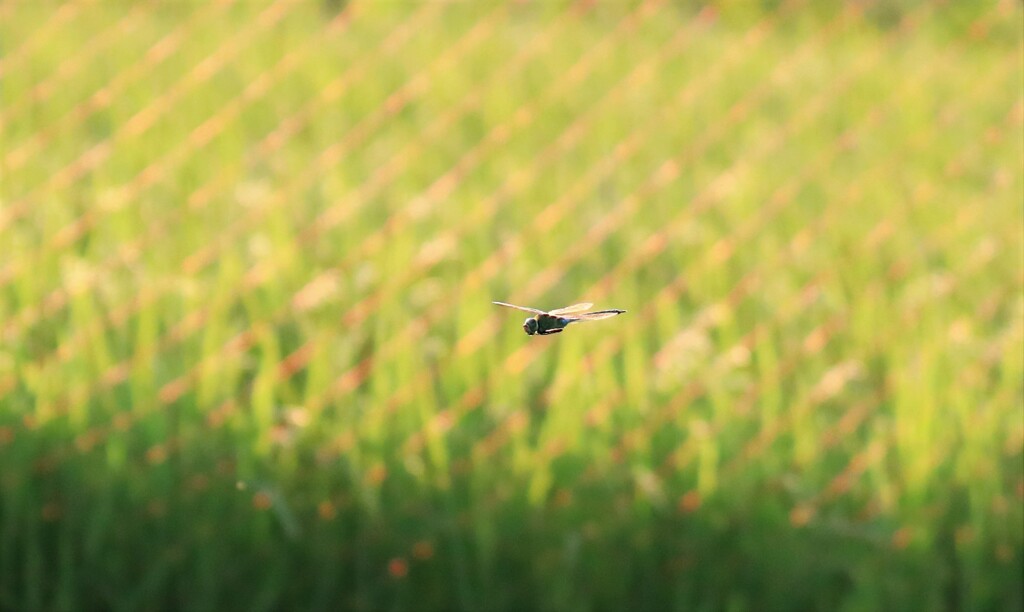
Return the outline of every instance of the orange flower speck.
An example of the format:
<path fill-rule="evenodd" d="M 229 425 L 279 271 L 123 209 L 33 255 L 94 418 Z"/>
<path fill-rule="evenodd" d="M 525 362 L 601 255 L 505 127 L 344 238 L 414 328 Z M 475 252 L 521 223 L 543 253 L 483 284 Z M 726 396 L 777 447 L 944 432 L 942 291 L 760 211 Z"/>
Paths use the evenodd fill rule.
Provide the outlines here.
<path fill-rule="evenodd" d="M 168 455 L 166 448 L 162 445 L 158 444 L 148 449 L 146 453 L 146 458 L 149 463 L 156 465 L 161 464 L 167 459 Z"/>
<path fill-rule="evenodd" d="M 331 520 L 336 517 L 337 511 L 335 505 L 331 502 L 326 500 L 318 503 L 318 514 L 321 519 L 326 521 Z"/>
<path fill-rule="evenodd" d="M 679 509 L 685 512 L 694 512 L 701 506 L 701 499 L 699 493 L 696 491 L 690 491 L 683 495 L 679 502 Z"/>
<path fill-rule="evenodd" d="M 800 527 L 807 525 L 814 516 L 815 512 L 814 508 L 806 505 L 802 505 L 794 508 L 790 513 L 790 521 L 793 526 Z"/>
<path fill-rule="evenodd" d="M 200 492 L 206 490 L 209 485 L 209 478 L 204 474 L 194 474 L 189 480 L 189 488 L 193 491 Z"/>
<path fill-rule="evenodd" d="M 372 485 L 379 485 L 387 478 L 387 469 L 383 464 L 377 463 L 368 470 L 366 477 L 367 482 Z"/>
<path fill-rule="evenodd" d="M 905 527 L 899 529 L 893 534 L 892 541 L 893 547 L 900 550 L 905 549 L 910 544 L 911 538 L 911 531 Z"/>
<path fill-rule="evenodd" d="M 258 510 L 265 510 L 270 508 L 272 504 L 272 501 L 270 497 L 266 492 L 260 491 L 253 496 L 253 507 Z"/>
<path fill-rule="evenodd" d="M 44 521 L 51 522 L 58 520 L 62 515 L 62 510 L 59 504 L 55 502 L 48 502 L 41 508 L 41 516 Z"/>
<path fill-rule="evenodd" d="M 1003 563 L 1008 563 L 1012 561 L 1014 557 L 1014 553 L 1012 548 L 1004 543 L 998 545 L 996 548 L 996 558 Z"/>
<path fill-rule="evenodd" d="M 388 564 L 388 572 L 393 578 L 400 579 L 405 577 L 408 573 L 408 564 L 406 560 L 402 558 L 392 558 Z"/>
<path fill-rule="evenodd" d="M 413 548 L 413 555 L 416 559 L 425 560 L 432 558 L 434 554 L 434 547 L 429 541 L 425 540 L 417 541 Z"/>

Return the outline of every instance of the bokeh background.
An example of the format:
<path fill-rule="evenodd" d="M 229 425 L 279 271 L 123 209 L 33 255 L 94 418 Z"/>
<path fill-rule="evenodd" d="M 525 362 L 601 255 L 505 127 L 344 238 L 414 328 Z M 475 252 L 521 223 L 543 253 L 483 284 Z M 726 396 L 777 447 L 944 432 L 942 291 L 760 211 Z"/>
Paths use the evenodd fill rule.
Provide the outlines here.
<path fill-rule="evenodd" d="M 2 1 L 0 5 L 0 609 L 243 609 L 1023 609 L 1024 605 L 1024 56 L 1021 2 L 809 1 L 374 2 L 358 0 Z M 521 314 L 490 305 L 494 299 L 551 309 L 584 300 L 629 314 L 542 339 L 523 335 Z"/>

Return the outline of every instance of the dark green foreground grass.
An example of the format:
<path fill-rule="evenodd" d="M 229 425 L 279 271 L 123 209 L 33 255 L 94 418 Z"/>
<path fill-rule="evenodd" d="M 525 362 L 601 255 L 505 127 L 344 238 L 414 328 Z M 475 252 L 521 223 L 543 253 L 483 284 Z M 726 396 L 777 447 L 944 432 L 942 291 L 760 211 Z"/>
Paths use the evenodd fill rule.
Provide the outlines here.
<path fill-rule="evenodd" d="M 230 3 L 0 3 L 0 609 L 568 609 L 1024 610 L 1024 233 L 1022 11 L 1019 3 L 850 2 L 842 11 L 814 3 L 504 3 L 244 2 Z M 489 305 L 495 299 L 549 308 L 585 300 L 629 313 L 542 339 L 524 336 L 518 314 Z"/>

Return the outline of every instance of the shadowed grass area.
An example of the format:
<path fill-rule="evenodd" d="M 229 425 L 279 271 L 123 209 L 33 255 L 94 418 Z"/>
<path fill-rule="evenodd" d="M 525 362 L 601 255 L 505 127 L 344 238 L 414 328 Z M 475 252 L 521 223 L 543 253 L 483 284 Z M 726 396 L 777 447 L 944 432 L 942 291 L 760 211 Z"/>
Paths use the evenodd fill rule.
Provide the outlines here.
<path fill-rule="evenodd" d="M 394 3 L 257 1 L 204 4 L 0 2 L 0 608 L 705 609 L 1022 609 L 1024 557 L 1024 217 L 1021 4 L 818 3 Z M 519 314 L 491 305 L 492 299 L 549 309 L 585 300 L 628 313 L 548 337 L 526 337 Z"/>

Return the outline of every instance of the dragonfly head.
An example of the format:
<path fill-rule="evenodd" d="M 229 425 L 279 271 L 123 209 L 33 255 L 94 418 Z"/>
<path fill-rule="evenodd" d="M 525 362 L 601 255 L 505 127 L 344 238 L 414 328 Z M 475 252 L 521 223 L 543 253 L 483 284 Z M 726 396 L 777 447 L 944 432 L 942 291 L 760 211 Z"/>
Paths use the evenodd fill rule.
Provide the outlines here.
<path fill-rule="evenodd" d="M 523 326 L 524 330 L 527 335 L 532 335 L 536 334 L 538 327 L 538 321 L 534 318 L 527 318 L 524 322 Z"/>

